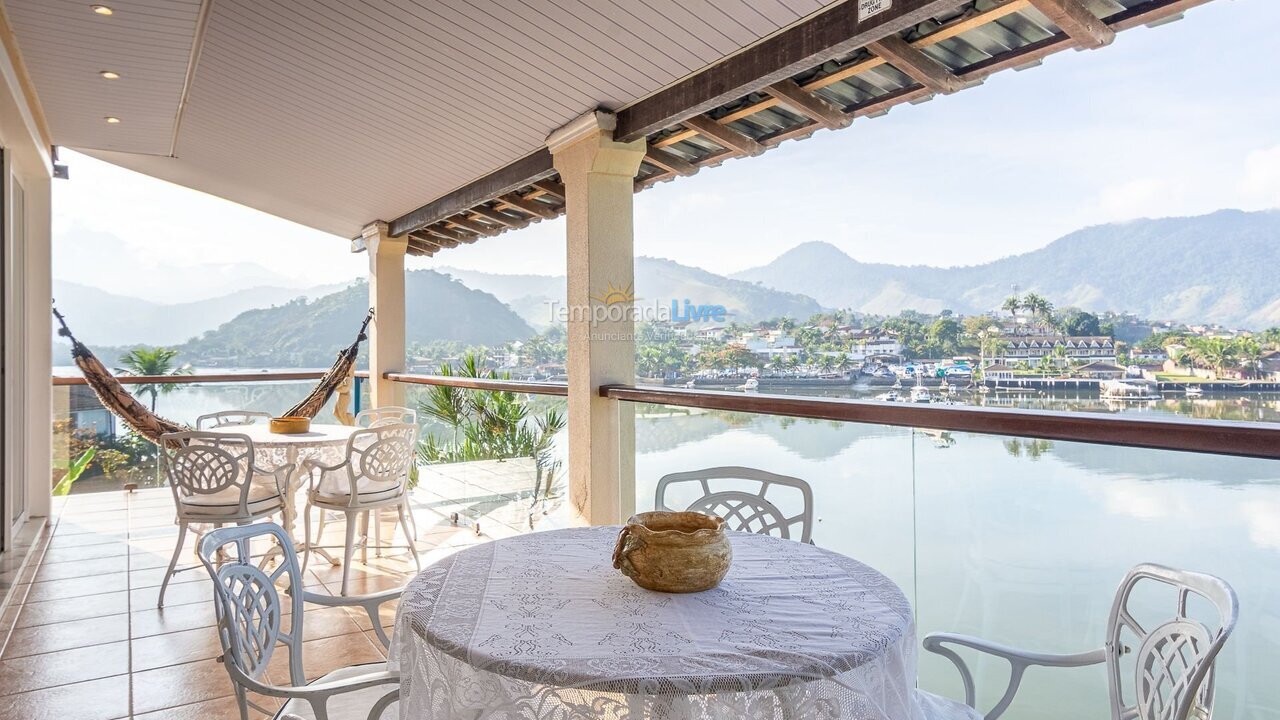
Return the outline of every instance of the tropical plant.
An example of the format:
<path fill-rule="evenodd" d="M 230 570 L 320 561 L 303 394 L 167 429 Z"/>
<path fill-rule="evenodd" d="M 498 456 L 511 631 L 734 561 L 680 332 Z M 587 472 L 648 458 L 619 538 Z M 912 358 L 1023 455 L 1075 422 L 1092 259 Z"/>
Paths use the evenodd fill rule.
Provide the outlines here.
<path fill-rule="evenodd" d="M 1016 316 L 1018 311 L 1024 307 L 1021 300 L 1017 295 L 1007 297 L 1001 307 L 1002 310 L 1010 313 L 1011 317 Z"/>
<path fill-rule="evenodd" d="M 502 391 L 481 391 L 432 385 L 425 400 L 420 403 L 420 409 L 425 415 L 438 421 L 448 428 L 450 436 L 442 439 L 429 432 L 418 446 L 419 459 L 427 463 L 443 463 L 524 457 L 532 457 L 539 468 L 539 476 L 552 460 L 550 452 L 555 435 L 565 428 L 565 416 L 558 408 L 552 408 L 530 419 L 530 405 L 524 398 L 514 393 Z M 459 369 L 447 364 L 441 366 L 439 373 L 446 376 L 459 376 L 477 379 L 509 379 L 507 375 L 485 369 L 475 354 L 467 354 L 461 359 Z"/>
<path fill-rule="evenodd" d="M 67 495 L 70 491 L 72 486 L 83 474 L 97 453 L 97 448 L 91 447 L 82 452 L 77 458 L 70 463 L 66 474 L 52 490 L 52 496 L 59 497 Z"/>
<path fill-rule="evenodd" d="M 153 348 L 137 347 L 122 356 L 119 360 L 123 367 L 116 368 L 116 372 L 123 375 L 146 376 L 167 376 L 188 375 L 192 373 L 192 368 L 188 363 L 175 367 L 174 362 L 179 352 L 175 349 L 160 347 Z M 167 394 L 175 390 L 177 386 L 173 383 L 146 383 L 135 385 L 137 395 L 150 395 L 150 410 L 155 413 L 157 400 L 160 394 Z"/>
<path fill-rule="evenodd" d="M 1020 303 L 1022 308 L 1030 312 L 1035 318 L 1049 321 L 1052 317 L 1054 306 L 1048 299 L 1036 293 L 1029 292 L 1025 294 Z"/>
<path fill-rule="evenodd" d="M 1187 349 L 1184 355 L 1197 366 L 1213 370 L 1219 377 L 1225 369 L 1236 366 L 1238 362 L 1237 354 L 1237 348 L 1234 341 L 1222 338 L 1206 337 L 1193 337 L 1186 341 Z"/>
<path fill-rule="evenodd" d="M 1231 344 L 1232 355 L 1237 359 L 1240 366 L 1251 377 L 1256 377 L 1257 372 L 1261 365 L 1264 349 L 1259 341 L 1251 337 L 1241 337 L 1235 339 Z"/>

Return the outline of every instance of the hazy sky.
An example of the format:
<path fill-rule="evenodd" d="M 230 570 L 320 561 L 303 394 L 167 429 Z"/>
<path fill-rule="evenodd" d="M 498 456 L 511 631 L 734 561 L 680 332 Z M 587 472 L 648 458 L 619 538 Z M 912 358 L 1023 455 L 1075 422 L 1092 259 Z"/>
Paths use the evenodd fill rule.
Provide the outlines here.
<path fill-rule="evenodd" d="M 765 263 L 786 249 L 811 239 L 832 242 L 860 261 L 906 264 L 972 264 L 1034 249 L 1082 226 L 1142 217 L 1198 214 L 1226 207 L 1249 209 L 1280 207 L 1280 96 L 1272 73 L 1280 63 L 1280 44 L 1257 41 L 1258 29 L 1280 25 L 1280 3 L 1275 0 L 1216 0 L 1168 26 L 1123 32 L 1109 49 L 1057 54 L 1036 69 L 998 74 L 983 86 L 916 106 L 899 106 L 886 117 L 858 120 L 849 128 L 786 144 L 758 158 L 732 161 L 636 195 L 637 252 L 725 273 Z M 140 264 L 256 263 L 300 286 L 343 280 L 365 272 L 365 257 L 351 255 L 345 240 L 68 152 L 73 180 L 55 183 L 55 235 L 95 230 L 113 233 Z M 497 272 L 561 274 L 564 266 L 563 223 L 558 219 L 410 263 L 413 268 L 451 265 Z M 55 255 L 55 278 L 64 263 Z"/>

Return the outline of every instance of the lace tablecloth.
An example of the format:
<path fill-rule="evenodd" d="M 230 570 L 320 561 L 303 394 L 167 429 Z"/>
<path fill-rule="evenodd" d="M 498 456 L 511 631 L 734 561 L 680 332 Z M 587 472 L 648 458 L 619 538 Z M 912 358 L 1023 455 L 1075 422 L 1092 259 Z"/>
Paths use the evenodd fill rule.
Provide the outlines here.
<path fill-rule="evenodd" d="M 619 527 L 597 527 L 535 533 L 471 547 L 426 569 L 408 585 L 399 606 L 389 665 L 402 673 L 400 718 L 534 720 L 748 718 L 896 720 L 924 717 L 915 692 L 915 641 L 911 607 L 900 589 L 882 574 L 852 559 L 805 544 L 758 535 L 731 533 L 734 556 L 731 572 L 717 588 L 703 593 L 676 595 L 644 591 L 611 567 L 610 556 Z"/>

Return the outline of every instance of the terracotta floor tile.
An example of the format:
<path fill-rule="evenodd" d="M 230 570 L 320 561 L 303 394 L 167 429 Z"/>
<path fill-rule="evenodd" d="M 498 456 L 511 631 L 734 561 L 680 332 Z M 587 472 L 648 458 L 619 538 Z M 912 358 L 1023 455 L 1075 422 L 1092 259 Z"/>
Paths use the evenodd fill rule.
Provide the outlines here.
<path fill-rule="evenodd" d="M 128 568 L 128 557 L 123 555 L 110 557 L 63 562 L 59 562 L 41 566 L 34 576 L 35 582 L 66 579 L 126 572 Z"/>
<path fill-rule="evenodd" d="M 225 697 L 213 700 L 170 708 L 134 716 L 134 720 L 240 720 L 239 709 L 234 697 Z M 264 707 L 279 709 L 273 698 L 259 698 L 254 701 Z M 250 707 L 250 720 L 266 720 L 272 716 L 256 712 Z"/>
<path fill-rule="evenodd" d="M 361 629 L 347 611 L 342 608 L 323 607 L 311 609 L 315 606 L 308 606 L 307 611 L 303 613 L 303 633 L 304 641 L 320 639 L 359 632 Z M 291 627 L 286 619 L 286 628 Z"/>
<path fill-rule="evenodd" d="M 0 718 L 11 718 L 16 720 L 112 720 L 129 716 L 129 676 L 122 675 L 114 677 L 0 697 Z"/>
<path fill-rule="evenodd" d="M 134 638 L 145 637 L 164 633 L 185 631 L 203 627 L 213 627 L 216 623 L 211 595 L 210 602 L 204 603 L 170 606 L 163 609 L 157 609 L 153 606 L 131 613 L 131 633 Z"/>
<path fill-rule="evenodd" d="M 25 602 L 31 603 L 123 591 L 127 589 L 127 577 L 122 573 L 92 576 L 70 579 L 35 582 L 28 587 Z"/>
<path fill-rule="evenodd" d="M 229 677 L 222 665 L 212 660 L 201 661 L 133 673 L 133 713 L 138 714 L 230 696 L 234 691 Z"/>
<path fill-rule="evenodd" d="M 7 659 L 129 640 L 128 616 L 122 614 L 98 618 L 16 629 L 5 646 L 3 658 Z"/>
<path fill-rule="evenodd" d="M 0 660 L 0 693 L 7 694 L 25 692 L 128 673 L 128 642 L 118 642 L 109 644 L 86 647 L 4 660 Z"/>
<path fill-rule="evenodd" d="M 132 640 L 132 668 L 134 672 L 210 659 L 221 655 L 222 650 L 218 638 L 218 633 L 215 626 L 138 638 Z"/>
<path fill-rule="evenodd" d="M 193 572 L 204 576 L 193 582 L 170 583 L 165 595 L 165 607 L 171 607 L 194 603 L 211 604 L 213 597 L 213 583 L 202 570 L 183 573 L 178 577 L 189 577 Z M 132 607 L 136 609 L 156 606 L 159 596 L 160 587 L 158 586 L 139 588 L 130 591 Z"/>
<path fill-rule="evenodd" d="M 23 606 L 17 621 L 17 627 L 27 627 L 126 613 L 129 609 L 127 592 L 112 592 L 92 596 L 92 601 L 77 597 L 29 603 Z"/>
<path fill-rule="evenodd" d="M 311 641 L 303 642 L 303 669 L 307 680 L 311 681 L 338 668 L 365 663 L 382 661 L 384 657 L 375 645 L 361 631 L 351 634 Z M 285 682 L 288 677 L 288 652 L 280 652 L 272 658 L 268 667 L 271 677 L 279 682 Z"/>

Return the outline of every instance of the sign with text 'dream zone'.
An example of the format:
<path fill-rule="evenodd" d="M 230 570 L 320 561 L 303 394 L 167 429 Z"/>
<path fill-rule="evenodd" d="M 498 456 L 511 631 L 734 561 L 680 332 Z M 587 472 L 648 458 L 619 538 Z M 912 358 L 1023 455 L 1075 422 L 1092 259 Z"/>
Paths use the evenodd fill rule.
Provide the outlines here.
<path fill-rule="evenodd" d="M 872 17 L 890 9 L 892 6 L 892 0 L 858 0 L 858 22 L 861 23 Z"/>

